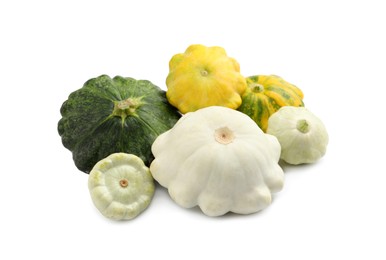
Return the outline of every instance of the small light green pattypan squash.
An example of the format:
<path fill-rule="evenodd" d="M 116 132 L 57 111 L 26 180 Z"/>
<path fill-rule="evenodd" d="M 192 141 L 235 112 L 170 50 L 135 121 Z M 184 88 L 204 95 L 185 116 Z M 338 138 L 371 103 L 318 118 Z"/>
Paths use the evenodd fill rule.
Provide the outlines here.
<path fill-rule="evenodd" d="M 283 172 L 278 163 L 280 155 L 280 145 L 275 137 L 264 133 L 250 117 L 238 111 L 225 107 L 211 106 L 184 115 L 173 128 L 159 136 L 152 145 L 152 151 L 155 157 L 154 161 L 150 164 L 150 169 L 153 176 L 161 185 L 167 188 L 172 199 L 181 206 L 188 208 L 198 205 L 207 216 L 220 216 L 230 211 L 241 214 L 249 214 L 263 209 L 271 203 L 272 199 L 271 193 L 276 192 L 282 189 L 284 178 Z"/>
<path fill-rule="evenodd" d="M 132 219 L 138 215 L 147 208 L 151 201 L 154 193 L 154 181 L 151 175 L 148 167 L 146 167 L 141 159 L 135 155 L 123 153 L 114 153 L 96 164 L 90 173 L 88 181 L 88 185 L 91 197 L 94 204 L 103 215 L 109 218 L 117 220 Z"/>
<path fill-rule="evenodd" d="M 312 113 L 306 107 L 300 107 L 284 106 L 269 118 L 267 133 L 271 134 L 277 137 L 282 147 L 281 157 L 286 163 L 297 165 L 297 164 L 312 163 L 324 156 L 329 139 L 327 131 L 321 120 Z"/>

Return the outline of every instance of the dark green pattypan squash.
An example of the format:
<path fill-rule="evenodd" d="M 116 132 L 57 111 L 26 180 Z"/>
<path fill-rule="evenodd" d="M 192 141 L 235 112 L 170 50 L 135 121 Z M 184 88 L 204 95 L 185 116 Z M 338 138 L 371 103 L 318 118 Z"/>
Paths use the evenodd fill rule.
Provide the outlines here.
<path fill-rule="evenodd" d="M 75 164 L 79 170 L 88 174 L 97 162 L 113 153 L 122 152 L 136 155 L 142 159 L 148 167 L 153 158 L 151 146 L 157 136 L 173 127 L 180 117 L 179 111 L 167 102 L 166 92 L 149 81 L 117 76 L 113 78 L 103 75 L 87 81 L 82 88 L 73 92 L 63 104 L 60 110 L 62 117 L 58 123 L 58 131 L 64 146 L 72 152 Z"/>

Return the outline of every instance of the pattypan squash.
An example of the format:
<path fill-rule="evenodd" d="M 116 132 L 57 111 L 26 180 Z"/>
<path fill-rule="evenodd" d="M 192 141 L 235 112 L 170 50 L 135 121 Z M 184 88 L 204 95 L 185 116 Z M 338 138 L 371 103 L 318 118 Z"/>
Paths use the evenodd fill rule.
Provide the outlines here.
<path fill-rule="evenodd" d="M 89 80 L 79 89 L 70 94 L 68 98 L 63 104 L 60 110 L 62 117 L 58 123 L 58 131 L 64 146 L 71 151 L 76 167 L 87 174 L 98 161 L 113 153 L 122 152 L 138 155 L 148 166 L 153 158 L 151 151 L 151 146 L 156 137 L 173 126 L 180 117 L 179 111 L 167 102 L 166 92 L 149 81 L 117 76 L 111 79 L 107 74 Z"/>
<path fill-rule="evenodd" d="M 318 160 L 325 155 L 329 139 L 327 131 L 322 121 L 305 107 L 297 107 L 285 106 L 280 109 L 269 118 L 267 133 L 271 134 L 277 137 L 281 145 L 281 159 L 290 164 L 295 164 L 312 163 Z"/>
<path fill-rule="evenodd" d="M 278 164 L 280 153 L 280 144 L 274 136 L 263 133 L 253 120 L 246 115 L 236 110 L 218 106 L 211 106 L 184 115 L 173 128 L 162 134 L 156 139 L 152 146 L 152 151 L 155 157 L 150 166 L 150 170 L 155 180 L 168 189 L 171 198 L 182 207 L 190 208 L 198 205 L 207 216 L 220 216 L 230 211 L 241 214 L 249 214 L 266 208 L 272 201 L 272 193 L 282 189 L 284 178 L 283 170 Z"/>
<path fill-rule="evenodd" d="M 134 218 L 147 208 L 151 201 L 154 193 L 155 188 L 154 181 L 150 172 L 141 159 L 135 155 L 123 153 L 114 153 L 98 162 L 93 168 L 89 175 L 88 184 L 89 189 L 92 200 L 97 209 L 106 217 L 117 220 L 125 220 Z"/>
<path fill-rule="evenodd" d="M 275 112 L 283 106 L 304 106 L 302 99 L 303 99 L 303 93 L 299 88 L 292 84 L 287 82 L 280 77 L 275 75 L 261 75 L 257 76 L 251 76 L 246 78 L 247 84 L 248 85 L 247 89 L 242 96 L 242 103 L 238 110 L 250 116 L 259 126 L 266 133 L 268 122 L 268 118 Z"/>
<path fill-rule="evenodd" d="M 178 108 L 181 113 L 185 113 L 194 111 L 198 109 L 210 106 L 223 106 L 235 109 L 241 105 L 241 94 L 246 90 L 246 83 L 245 79 L 240 73 L 240 68 L 239 64 L 234 58 L 228 57 L 225 50 L 221 47 L 216 46 L 212 47 L 196 44 L 188 47 L 184 53 L 177 54 L 172 57 L 169 63 L 169 73 L 166 80 L 168 101 L 174 106 Z"/>

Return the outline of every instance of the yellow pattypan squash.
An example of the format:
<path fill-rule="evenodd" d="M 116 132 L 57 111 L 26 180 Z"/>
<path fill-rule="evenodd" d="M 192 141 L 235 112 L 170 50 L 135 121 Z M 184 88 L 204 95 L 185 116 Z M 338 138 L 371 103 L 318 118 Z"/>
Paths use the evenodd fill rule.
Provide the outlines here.
<path fill-rule="evenodd" d="M 166 96 L 169 102 L 174 106 L 178 108 L 181 113 L 191 112 L 209 106 L 221 106 L 236 109 L 240 106 L 242 101 L 241 96 L 245 91 L 247 86 L 245 78 L 240 73 L 240 68 L 239 64 L 235 59 L 228 57 L 225 50 L 221 47 L 216 46 L 212 47 L 197 44 L 189 46 L 185 52 L 173 56 L 169 63 L 169 73 L 166 80 L 167 90 Z"/>

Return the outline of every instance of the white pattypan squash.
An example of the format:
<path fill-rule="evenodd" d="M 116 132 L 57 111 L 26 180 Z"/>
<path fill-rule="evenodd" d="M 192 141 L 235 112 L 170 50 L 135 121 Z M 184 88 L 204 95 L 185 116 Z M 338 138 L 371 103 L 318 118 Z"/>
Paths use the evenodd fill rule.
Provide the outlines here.
<path fill-rule="evenodd" d="M 281 158 L 287 163 L 296 165 L 306 163 L 312 163 L 324 156 L 329 139 L 327 131 L 321 120 L 312 113 L 306 107 L 299 107 L 285 106 L 280 109 L 269 118 L 267 133 L 271 134 L 277 137 L 282 147 Z"/>
<path fill-rule="evenodd" d="M 238 111 L 225 107 L 211 106 L 184 115 L 173 128 L 159 136 L 152 145 L 152 151 L 155 157 L 150 167 L 153 177 L 163 186 L 167 188 L 172 199 L 182 207 L 190 208 L 198 205 L 207 216 L 220 216 L 230 211 L 241 214 L 253 213 L 263 209 L 271 203 L 272 199 L 271 193 L 276 192 L 282 189 L 284 178 L 284 174 L 278 163 L 280 155 L 280 145 L 275 137 L 264 133 L 250 117 Z"/>
<path fill-rule="evenodd" d="M 106 217 L 117 220 L 131 219 L 135 217 L 148 207 L 153 197 L 155 187 L 153 178 L 149 170 L 140 158 L 132 154 L 120 153 L 114 153 L 104 159 L 100 160 L 93 168 L 89 174 L 88 185 L 92 200 L 97 209 Z"/>

